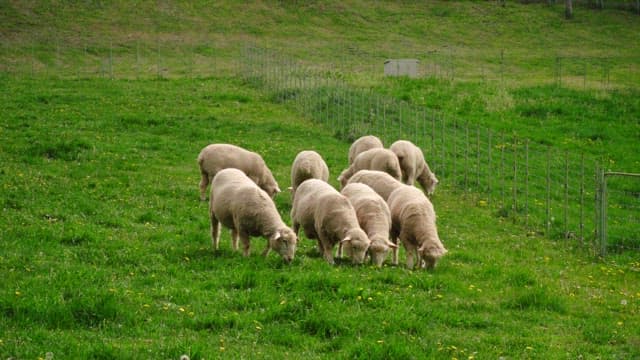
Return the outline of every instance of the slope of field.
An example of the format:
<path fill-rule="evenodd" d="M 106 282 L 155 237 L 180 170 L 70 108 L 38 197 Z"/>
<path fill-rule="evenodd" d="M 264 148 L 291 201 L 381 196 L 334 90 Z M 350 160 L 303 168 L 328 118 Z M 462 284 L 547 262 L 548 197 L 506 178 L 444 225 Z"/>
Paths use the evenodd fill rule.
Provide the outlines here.
<path fill-rule="evenodd" d="M 345 261 L 332 268 L 318 256 L 314 243 L 302 237 L 295 261 L 287 267 L 274 253 L 266 259 L 259 256 L 265 241 L 256 237 L 249 259 L 231 251 L 229 235 L 224 231 L 220 252 L 211 251 L 206 203 L 198 201 L 196 154 L 210 142 L 233 142 L 262 153 L 283 188 L 288 184 L 289 166 L 298 150 L 315 149 L 327 159 L 333 179 L 345 166 L 348 145 L 233 79 L 129 81 L 89 80 L 15 80 L 2 78 L 4 106 L 0 113 L 1 207 L 0 232 L 0 329 L 0 356 L 43 359 L 48 351 L 61 358 L 176 358 L 185 353 L 193 358 L 479 358 L 638 357 L 640 297 L 637 259 L 621 256 L 595 263 L 579 248 L 537 237 L 452 194 L 445 182 L 433 199 L 439 218 L 439 233 L 450 252 L 433 272 L 405 270 L 404 266 L 354 267 Z M 275 197 L 280 213 L 289 223 L 290 198 L 286 192 Z"/>
<path fill-rule="evenodd" d="M 520 81 L 553 79 L 556 57 L 569 57 L 562 71 L 581 80 L 582 58 L 589 63 L 588 72 L 594 82 L 607 75 L 613 83 L 637 84 L 640 25 L 637 14 L 613 10 L 596 11 L 577 6 L 574 21 L 563 20 L 563 6 L 509 2 L 504 8 L 493 2 L 454 1 L 406 2 L 353 0 L 349 1 L 271 1 L 242 3 L 231 1 L 154 2 L 100 1 L 67 2 L 31 1 L 8 1 L 0 4 L 0 35 L 3 45 L 0 56 L 4 69 L 26 73 L 46 71 L 76 76 L 79 68 L 92 73 L 109 60 L 121 76 L 135 74 L 156 75 L 157 71 L 149 69 L 157 66 L 167 68 L 165 75 L 211 74 L 213 65 L 228 70 L 247 41 L 278 48 L 281 55 L 295 61 L 302 60 L 325 66 L 366 65 L 366 69 L 380 71 L 382 60 L 392 57 L 415 57 L 421 59 L 425 68 L 433 65 L 448 73 L 453 70 L 458 78 L 513 75 Z"/>
<path fill-rule="evenodd" d="M 295 261 L 286 266 L 278 256 L 259 257 L 266 240 L 255 237 L 248 259 L 231 250 L 229 233 L 223 232 L 220 252 L 212 251 L 206 203 L 198 201 L 198 172 L 195 158 L 202 147 L 212 142 L 231 142 L 261 153 L 283 189 L 288 186 L 290 165 L 298 151 L 312 148 L 323 155 L 331 170 L 331 184 L 346 165 L 348 144 L 343 127 L 318 126 L 315 108 L 331 97 L 313 97 L 307 74 L 325 74 L 318 84 L 341 84 L 320 94 L 349 95 L 335 100 L 344 120 L 348 112 L 371 111 L 352 107 L 358 91 L 441 112 L 453 130 L 465 122 L 489 132 L 520 136 L 554 149 L 605 157 L 608 170 L 638 171 L 637 147 L 640 20 L 631 12 L 576 8 L 574 21 L 564 21 L 562 5 L 456 1 L 265 1 L 244 3 L 235 1 L 91 1 L 2 1 L 0 7 L 0 239 L 0 358 L 91 358 L 102 359 L 177 358 L 186 353 L 192 359 L 231 358 L 467 359 L 640 358 L 640 264 L 636 252 L 613 253 L 604 259 L 594 258 L 590 246 L 560 235 L 553 240 L 516 224 L 444 177 L 433 198 L 441 238 L 450 252 L 433 272 L 407 270 L 404 266 L 353 266 L 345 259 L 332 268 L 318 255 L 314 243 L 302 236 Z M 422 79 L 382 79 L 380 63 L 388 57 L 418 57 L 425 66 Z M 280 69 L 299 70 L 293 88 L 278 88 Z M 288 192 L 274 198 L 287 224 L 291 203 Z M 263 49 L 262 58 L 242 58 L 248 44 Z M 455 147 L 441 150 L 464 164 Z"/>

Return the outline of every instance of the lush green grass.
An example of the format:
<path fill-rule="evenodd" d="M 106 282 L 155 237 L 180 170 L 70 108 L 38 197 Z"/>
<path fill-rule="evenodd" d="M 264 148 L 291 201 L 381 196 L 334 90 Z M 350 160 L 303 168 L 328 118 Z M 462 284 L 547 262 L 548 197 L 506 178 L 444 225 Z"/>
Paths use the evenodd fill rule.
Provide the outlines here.
<path fill-rule="evenodd" d="M 237 56 L 248 42 L 280 49 L 279 54 L 257 60 L 267 65 L 286 59 L 287 70 L 323 69 L 324 74 L 384 97 L 441 111 L 448 119 L 446 136 L 464 134 L 464 122 L 491 132 L 525 137 L 558 153 L 580 151 L 614 160 L 607 169 L 637 171 L 638 97 L 638 17 L 628 12 L 576 8 L 575 21 L 562 21 L 562 6 L 508 4 L 503 9 L 494 2 L 374 2 L 356 0 L 347 2 L 137 2 L 77 2 L 25 1 L 0 3 L 0 71 L 10 74 L 0 76 L 0 209 L 0 358 L 44 358 L 49 351 L 57 358 L 173 358 L 187 353 L 193 358 L 513 358 L 639 358 L 640 264 L 634 251 L 596 260 L 574 240 L 551 240 L 515 224 L 503 209 L 498 213 L 481 198 L 461 192 L 462 172 L 452 178 L 449 167 L 434 198 L 440 234 L 450 252 L 433 272 L 409 271 L 403 267 L 353 267 L 345 261 L 331 268 L 317 255 L 314 243 L 302 237 L 296 260 L 288 267 L 275 255 L 260 258 L 265 239 L 253 239 L 253 254 L 247 259 L 232 251 L 226 231 L 218 254 L 211 250 L 206 203 L 198 201 L 196 154 L 211 142 L 232 142 L 262 153 L 283 189 L 288 184 L 290 165 L 298 150 L 315 149 L 325 157 L 334 179 L 346 165 L 347 141 L 372 125 L 346 124 L 346 109 L 318 127 L 317 99 L 307 96 L 296 112 L 281 100 L 297 96 L 298 90 L 277 93 L 269 81 L 264 92 L 223 73 L 240 70 L 247 60 Z M 433 80 L 382 80 L 380 61 L 389 57 L 419 57 Z M 357 98 L 342 95 L 361 91 L 342 86 L 319 94 L 359 112 Z M 461 142 L 444 149 L 440 167 L 453 158 L 460 172 L 465 166 Z M 405 115 L 400 127 L 390 125 L 389 140 L 413 131 L 415 124 Z M 275 201 L 285 221 L 289 223 L 290 198 L 281 193 Z M 562 88 L 556 88 L 556 56 L 573 56 L 562 62 Z M 96 80 L 96 75 L 119 78 L 177 78 L 170 80 Z"/>
<path fill-rule="evenodd" d="M 51 80 L 25 81 L 4 78 L 1 157 L 0 270 L 4 276 L 0 286 L 0 356 L 24 358 L 44 357 L 47 351 L 64 358 L 176 358 L 185 353 L 193 358 L 422 358 L 491 358 L 638 357 L 640 294 L 637 259 L 618 255 L 600 263 L 567 244 L 533 236 L 452 193 L 445 183 L 433 199 L 439 218 L 439 232 L 450 252 L 433 272 L 409 271 L 402 266 L 378 269 L 368 266 L 354 267 L 345 262 L 331 268 L 317 255 L 314 242 L 302 238 L 295 262 L 286 267 L 278 256 L 259 257 L 265 239 L 253 239 L 253 253 L 248 259 L 230 250 L 229 234 L 224 233 L 220 252 L 211 251 L 206 203 L 198 201 L 196 155 L 209 142 L 234 142 L 262 153 L 282 186 L 288 184 L 289 166 L 298 150 L 313 148 L 325 156 L 334 177 L 346 164 L 347 144 L 236 81 L 222 78 L 162 81 Z M 275 200 L 287 223 L 290 199 L 283 193 Z"/>
<path fill-rule="evenodd" d="M 125 77 L 174 77 L 219 74 L 237 67 L 237 55 L 248 42 L 275 47 L 280 56 L 291 61 L 302 61 L 326 68 L 338 68 L 349 74 L 355 71 L 367 72 L 366 79 L 380 75 L 384 59 L 409 57 L 421 59 L 422 72 L 459 80 L 502 80 L 510 84 L 547 84 L 557 81 L 556 57 L 562 57 L 560 72 L 565 85 L 583 87 L 585 82 L 588 87 L 602 87 L 603 77 L 610 87 L 636 86 L 640 79 L 637 65 L 640 48 L 636 40 L 640 31 L 638 16 L 630 12 L 614 10 L 597 11 L 576 6 L 574 21 L 563 20 L 563 5 L 529 4 L 514 1 L 501 8 L 496 2 L 452 1 L 411 2 L 350 0 L 346 1 L 272 1 L 241 3 L 234 1 L 151 2 L 101 1 L 69 2 L 39 1 L 0 2 L 0 36 L 3 45 L 0 49 L 0 70 L 28 75 L 32 73 L 66 77 L 106 76 Z"/>

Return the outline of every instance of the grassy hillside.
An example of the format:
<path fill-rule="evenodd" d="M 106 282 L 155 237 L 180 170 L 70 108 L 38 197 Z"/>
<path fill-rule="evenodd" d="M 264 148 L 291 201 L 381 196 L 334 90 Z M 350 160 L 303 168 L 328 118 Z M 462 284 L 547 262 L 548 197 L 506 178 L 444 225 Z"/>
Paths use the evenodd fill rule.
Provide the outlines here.
<path fill-rule="evenodd" d="M 433 200 L 438 216 L 439 233 L 449 252 L 434 272 L 410 271 L 403 266 L 351 266 L 346 260 L 331 268 L 316 253 L 315 244 L 302 236 L 295 261 L 287 267 L 278 256 L 259 257 L 266 240 L 254 238 L 249 259 L 231 250 L 229 233 L 224 232 L 219 253 L 211 250 L 206 204 L 198 200 L 197 152 L 211 142 L 232 142 L 261 153 L 283 189 L 288 185 L 290 165 L 298 151 L 311 148 L 322 154 L 330 167 L 332 184 L 345 165 L 351 132 L 344 131 L 347 111 L 371 114 L 354 93 L 438 111 L 450 145 L 442 148 L 465 174 L 464 143 L 452 141 L 451 134 L 464 134 L 464 122 L 490 133 L 524 137 L 557 153 L 607 158 L 607 169 L 640 172 L 637 154 L 640 106 L 637 87 L 640 22 L 638 16 L 625 11 L 576 8 L 574 21 L 564 21 L 562 5 L 456 1 L 357 1 L 285 1 L 241 2 L 0 1 L 0 100 L 0 275 L 0 358 L 80 358 L 121 359 L 154 358 L 263 358 L 462 359 L 637 358 L 640 341 L 640 266 L 636 250 L 617 253 L 595 260 L 591 248 L 563 235 L 551 239 L 518 224 L 457 184 L 462 177 L 444 176 Z M 380 61 L 390 57 L 418 57 L 424 66 L 421 79 L 383 79 Z M 328 122 L 317 122 L 329 99 L 348 106 Z M 411 131 L 418 123 L 406 116 L 389 134 L 390 139 Z M 242 59 L 247 43 L 269 48 L 260 59 Z M 291 201 L 285 192 L 274 199 L 281 214 L 288 224 Z M 282 68 L 299 72 L 286 83 L 282 88 Z M 557 73 L 556 58 L 563 57 L 561 85 Z M 495 156 L 505 144 L 488 142 Z M 255 74 L 237 73 L 263 64 Z M 314 84 L 311 74 L 326 76 Z M 633 219 L 624 225 L 637 232 Z"/>
<path fill-rule="evenodd" d="M 454 1 L 406 2 L 376 1 L 344 1 L 273 1 L 244 3 L 232 2 L 155 2 L 97 1 L 69 2 L 37 1 L 3 2 L 0 6 L 0 34 L 3 43 L 2 64 L 12 71 L 61 73 L 67 76 L 83 75 L 102 71 L 110 60 L 118 76 L 138 74 L 156 76 L 158 62 L 164 76 L 212 74 L 219 67 L 225 71 L 231 67 L 241 48 L 249 41 L 276 47 L 283 56 L 321 64 L 379 72 L 385 58 L 414 57 L 422 60 L 425 71 L 455 73 L 457 78 L 505 77 L 525 81 L 544 81 L 553 78 L 556 57 L 572 57 L 565 62 L 564 71 L 581 79 L 584 58 L 588 64 L 587 71 L 593 82 L 603 76 L 603 66 L 613 84 L 637 84 L 640 25 L 637 14 L 614 10 L 596 11 L 576 6 L 574 21 L 564 21 L 562 5 L 508 3 L 504 8 L 493 2 Z"/>
<path fill-rule="evenodd" d="M 434 198 L 441 236 L 450 252 L 433 272 L 405 270 L 404 266 L 354 267 L 345 261 L 332 268 L 317 255 L 314 243 L 302 237 L 295 261 L 288 267 L 274 254 L 265 260 L 259 256 L 265 239 L 254 238 L 249 259 L 231 251 L 229 233 L 224 232 L 219 253 L 211 250 L 206 203 L 198 201 L 198 172 L 194 159 L 201 147 L 211 142 L 234 142 L 262 153 L 282 186 L 288 182 L 290 164 L 298 150 L 313 148 L 323 155 L 331 168 L 332 180 L 345 167 L 348 145 L 233 79 L 214 78 L 205 80 L 138 81 L 80 80 L 2 80 L 6 90 L 0 125 L 5 140 L 0 146 L 1 173 L 0 270 L 5 276 L 0 284 L 0 356 L 22 358 L 44 357 L 47 351 L 64 358 L 176 358 L 187 353 L 192 359 L 213 358 L 482 358 L 637 357 L 640 296 L 637 258 L 617 255 L 596 263 L 581 249 L 533 235 L 453 194 L 445 182 Z M 287 223 L 290 201 L 287 193 L 278 195 L 275 201 Z"/>

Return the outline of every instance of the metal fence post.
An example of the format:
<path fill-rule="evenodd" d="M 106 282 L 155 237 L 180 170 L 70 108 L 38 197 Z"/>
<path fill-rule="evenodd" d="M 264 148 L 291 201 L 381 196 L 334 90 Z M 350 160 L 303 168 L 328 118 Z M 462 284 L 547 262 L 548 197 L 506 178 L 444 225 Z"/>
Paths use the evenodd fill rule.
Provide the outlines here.
<path fill-rule="evenodd" d="M 600 171 L 600 221 L 600 252 L 601 256 L 605 257 L 607 250 L 607 187 L 606 178 L 603 168 Z"/>

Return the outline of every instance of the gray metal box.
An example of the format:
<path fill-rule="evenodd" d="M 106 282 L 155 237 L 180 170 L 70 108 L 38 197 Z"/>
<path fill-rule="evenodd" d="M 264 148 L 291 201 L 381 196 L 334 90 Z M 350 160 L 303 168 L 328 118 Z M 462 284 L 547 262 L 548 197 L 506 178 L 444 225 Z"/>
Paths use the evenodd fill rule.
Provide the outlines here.
<path fill-rule="evenodd" d="M 385 76 L 407 76 L 411 78 L 415 78 L 418 77 L 418 66 L 419 60 L 415 59 L 389 59 L 384 62 L 384 72 Z"/>

